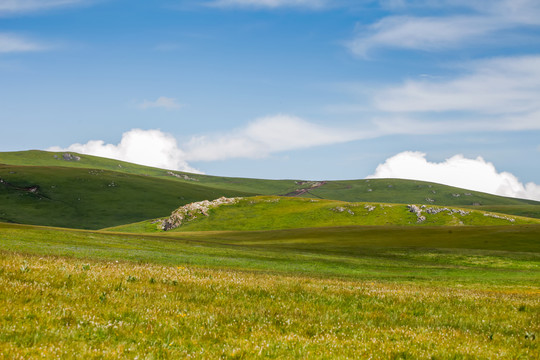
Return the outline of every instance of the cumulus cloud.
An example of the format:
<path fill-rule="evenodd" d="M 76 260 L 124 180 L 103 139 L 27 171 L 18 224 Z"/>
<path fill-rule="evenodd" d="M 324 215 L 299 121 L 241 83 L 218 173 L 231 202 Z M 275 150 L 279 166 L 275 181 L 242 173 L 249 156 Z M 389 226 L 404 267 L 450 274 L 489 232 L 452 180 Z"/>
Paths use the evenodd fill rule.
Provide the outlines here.
<path fill-rule="evenodd" d="M 540 185 L 531 182 L 524 185 L 517 177 L 508 172 L 498 172 L 493 164 L 480 157 L 473 159 L 466 158 L 462 155 L 456 155 L 439 163 L 427 161 L 425 153 L 406 151 L 389 158 L 377 167 L 374 174 L 366 178 L 396 178 L 418 180 L 439 183 L 471 190 L 484 192 L 504 196 L 540 200 Z"/>
<path fill-rule="evenodd" d="M 233 7 L 256 8 L 270 8 L 293 7 L 298 7 L 309 8 L 314 9 L 323 7 L 327 4 L 327 0 L 215 0 L 208 3 L 210 6 L 217 7 Z"/>
<path fill-rule="evenodd" d="M 347 44 L 349 48 L 354 54 L 365 57 L 369 54 L 370 50 L 378 48 L 396 48 L 431 51 L 450 49 L 484 40 L 500 31 L 540 25 L 540 6 L 537 0 L 487 0 L 469 1 L 453 0 L 436 2 L 438 1 L 385 1 L 389 9 L 395 11 L 414 11 L 415 9 L 440 8 L 453 15 L 425 16 L 392 15 L 384 18 L 373 24 L 366 26 L 359 26 L 357 36 Z M 455 9 L 450 13 L 448 9 Z"/>
<path fill-rule="evenodd" d="M 138 107 L 142 109 L 157 108 L 161 108 L 170 110 L 174 109 L 178 109 L 182 107 L 182 104 L 178 103 L 178 102 L 175 98 L 171 98 L 162 96 L 153 101 L 145 100 L 142 102 L 138 104 Z"/>
<path fill-rule="evenodd" d="M 47 47 L 25 37 L 13 34 L 5 33 L 0 33 L 0 53 L 30 52 L 46 50 Z"/>
<path fill-rule="evenodd" d="M 107 144 L 101 140 L 93 140 L 83 144 L 76 143 L 65 148 L 55 146 L 46 150 L 51 151 L 71 151 L 91 155 L 121 160 L 148 166 L 197 173 L 201 172 L 191 167 L 186 161 L 185 153 L 179 148 L 176 139 L 171 135 L 158 130 L 151 130 L 133 129 L 121 135 L 123 136 L 119 144 Z"/>
<path fill-rule="evenodd" d="M 87 0 L 0 0 L 0 14 L 10 14 L 30 12 L 65 6 L 75 5 L 90 2 Z"/>
<path fill-rule="evenodd" d="M 277 152 L 345 142 L 368 137 L 370 133 L 346 129 L 332 128 L 314 124 L 297 117 L 286 115 L 278 115 L 258 119 L 250 123 L 245 127 L 231 132 L 209 136 L 203 136 L 195 137 L 185 146 L 187 159 L 191 161 L 206 161 L 221 160 L 229 158 L 261 158 Z"/>

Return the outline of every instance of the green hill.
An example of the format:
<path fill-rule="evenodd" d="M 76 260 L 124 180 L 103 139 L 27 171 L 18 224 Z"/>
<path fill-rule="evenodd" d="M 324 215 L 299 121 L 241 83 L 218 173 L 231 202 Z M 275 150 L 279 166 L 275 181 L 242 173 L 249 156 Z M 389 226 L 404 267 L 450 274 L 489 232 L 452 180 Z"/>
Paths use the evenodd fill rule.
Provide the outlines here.
<path fill-rule="evenodd" d="M 462 207 L 466 206 L 520 216 L 540 217 L 540 203 L 528 200 L 508 198 L 431 183 L 410 180 L 386 179 L 335 181 L 274 180 L 222 177 L 187 173 L 143 166 L 115 160 L 73 153 L 57 153 L 33 150 L 21 152 L 0 152 L 0 166 L 0 221 L 78 228 L 95 229 L 120 225 L 168 215 L 171 211 L 179 206 L 196 201 L 211 200 L 222 196 L 277 195 L 356 202 L 419 204 Z M 328 220 L 321 219 L 325 225 Z"/>
<path fill-rule="evenodd" d="M 439 184 L 420 181 L 395 179 L 372 179 L 337 181 L 272 180 L 213 176 L 173 171 L 134 164 L 126 162 L 70 152 L 72 160 L 64 160 L 64 153 L 33 150 L 17 152 L 0 152 L 0 164 L 36 166 L 55 166 L 99 169 L 154 177 L 230 190 L 252 193 L 262 195 L 284 195 L 314 198 L 319 198 L 355 202 L 418 203 L 453 206 L 524 205 L 540 206 L 540 202 L 531 200 L 510 198 L 457 188 Z M 522 209 L 508 207 L 509 211 L 522 212 Z M 530 212 L 536 215 L 538 211 L 534 210 Z"/>
<path fill-rule="evenodd" d="M 540 219 L 534 219 L 493 213 L 476 210 L 426 205 L 422 206 L 398 204 L 368 203 L 350 203 L 338 201 L 282 197 L 260 196 L 231 200 L 231 204 L 196 203 L 182 207 L 175 211 L 181 217 L 170 218 L 169 223 L 175 222 L 177 227 L 169 231 L 265 230 L 359 225 L 368 226 L 397 225 L 446 226 L 478 226 L 540 224 Z M 147 221 L 111 228 L 106 230 L 125 232 L 161 232 L 161 221 Z"/>
<path fill-rule="evenodd" d="M 182 204 L 223 196 L 244 196 L 250 193 L 212 188 L 195 184 L 178 182 L 155 178 L 103 170 L 56 167 L 24 166 L 14 166 L 0 165 L 0 221 L 41 225 L 89 229 L 97 229 L 166 215 Z"/>

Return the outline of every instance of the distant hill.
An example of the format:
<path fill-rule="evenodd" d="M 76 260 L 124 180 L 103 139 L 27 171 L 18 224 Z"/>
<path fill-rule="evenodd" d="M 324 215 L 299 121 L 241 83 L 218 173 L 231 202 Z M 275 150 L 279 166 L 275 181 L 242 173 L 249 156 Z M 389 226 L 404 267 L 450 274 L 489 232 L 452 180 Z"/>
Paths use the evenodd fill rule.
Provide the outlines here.
<path fill-rule="evenodd" d="M 96 169 L 84 169 L 60 167 L 22 166 L 0 165 L 0 221 L 17 223 L 86 229 L 97 229 L 166 215 L 182 204 L 225 196 L 240 196 L 251 195 L 250 193 L 230 190 L 218 189 L 195 184 L 172 181 L 157 178 Z"/>
<path fill-rule="evenodd" d="M 359 202 L 393 203 L 469 207 L 516 215 L 540 217 L 540 202 L 497 196 L 428 182 L 394 179 L 382 179 L 335 181 L 276 180 L 209 176 L 149 167 L 116 160 L 74 153 L 50 152 L 33 150 L 20 152 L 0 152 L 0 187 L 0 221 L 41 225 L 90 229 L 97 229 L 166 216 L 177 207 L 192 202 L 224 196 L 276 195 L 294 197 Z"/>

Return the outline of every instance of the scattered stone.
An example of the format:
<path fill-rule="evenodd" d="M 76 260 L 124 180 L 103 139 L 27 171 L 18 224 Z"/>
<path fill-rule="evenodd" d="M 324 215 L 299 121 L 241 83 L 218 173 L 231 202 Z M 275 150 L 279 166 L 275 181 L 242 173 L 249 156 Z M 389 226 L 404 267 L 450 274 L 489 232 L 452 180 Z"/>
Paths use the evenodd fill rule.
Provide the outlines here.
<path fill-rule="evenodd" d="M 168 175 L 176 177 L 184 180 L 191 181 L 198 181 L 200 180 L 187 176 L 189 175 L 183 174 L 178 174 L 171 171 L 168 171 L 167 174 Z"/>
<path fill-rule="evenodd" d="M 369 211 L 367 212 L 370 212 L 376 209 L 376 207 L 371 205 L 366 204 L 366 205 L 363 207 Z"/>
<path fill-rule="evenodd" d="M 466 193 L 463 195 L 468 196 L 472 196 L 472 194 L 470 193 Z"/>
<path fill-rule="evenodd" d="M 435 201 L 435 200 L 430 198 L 426 198 L 425 200 L 430 203 L 436 202 Z"/>
<path fill-rule="evenodd" d="M 511 222 L 515 222 L 515 219 L 510 217 L 502 216 L 495 214 L 487 213 L 482 214 L 486 217 L 489 217 L 499 219 L 506 220 Z"/>
<path fill-rule="evenodd" d="M 80 161 L 81 158 L 79 156 L 73 155 L 69 153 L 65 153 L 61 156 L 63 156 L 63 160 L 68 161 Z"/>
<path fill-rule="evenodd" d="M 460 197 L 461 195 L 459 193 L 455 194 L 457 193 L 453 193 L 452 196 L 455 197 Z"/>

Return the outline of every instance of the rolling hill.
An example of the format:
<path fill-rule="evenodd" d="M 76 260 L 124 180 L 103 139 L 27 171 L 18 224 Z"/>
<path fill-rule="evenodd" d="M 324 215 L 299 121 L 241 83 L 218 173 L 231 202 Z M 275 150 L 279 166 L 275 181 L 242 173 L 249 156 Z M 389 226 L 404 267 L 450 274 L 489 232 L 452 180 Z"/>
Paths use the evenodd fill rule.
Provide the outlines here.
<path fill-rule="evenodd" d="M 187 173 L 143 166 L 115 160 L 73 153 L 55 153 L 35 150 L 20 152 L 0 152 L 0 178 L 0 221 L 18 223 L 89 229 L 106 228 L 169 215 L 171 211 L 179 206 L 202 200 L 211 200 L 224 196 L 228 197 L 258 195 L 274 195 L 353 202 L 438 205 L 476 208 L 521 216 L 540 217 L 540 202 L 503 197 L 426 182 L 395 179 L 384 179 L 333 181 L 278 180 L 222 177 Z"/>
<path fill-rule="evenodd" d="M 117 172 L 103 170 L 57 167 L 27 166 L 12 166 L 0 165 L 0 221 L 6 222 L 88 229 L 97 229 L 166 215 L 182 204 L 223 196 L 246 196 L 250 193 L 212 188 L 196 184 L 191 184 Z"/>
<path fill-rule="evenodd" d="M 184 206 L 172 213 L 181 214 L 166 219 L 173 229 L 167 231 L 213 231 L 266 230 L 360 225 L 367 226 L 384 226 L 393 225 L 408 226 L 412 225 L 425 226 L 483 226 L 506 225 L 540 224 L 540 219 L 512 216 L 468 209 L 449 207 L 375 203 L 349 203 L 340 201 L 268 196 L 229 199 L 230 203 L 197 203 Z M 129 232 L 164 232 L 161 228 L 162 221 L 149 220 L 141 222 L 106 229 L 110 231 Z"/>

